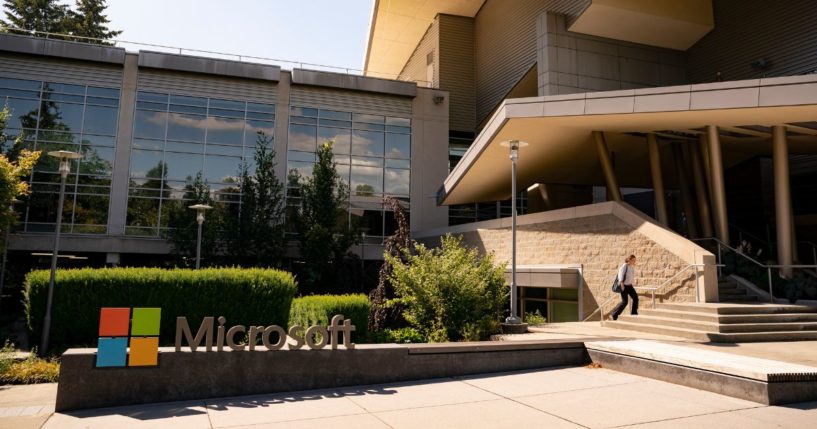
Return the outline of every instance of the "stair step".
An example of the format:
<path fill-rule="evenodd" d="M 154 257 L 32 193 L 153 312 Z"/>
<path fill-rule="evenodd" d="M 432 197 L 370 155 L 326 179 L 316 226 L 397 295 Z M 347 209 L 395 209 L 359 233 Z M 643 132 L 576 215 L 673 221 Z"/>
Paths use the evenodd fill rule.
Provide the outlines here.
<path fill-rule="evenodd" d="M 722 297 L 727 296 L 725 297 L 738 296 L 746 296 L 748 292 L 744 291 L 740 291 L 736 290 L 732 291 L 733 290 L 729 290 L 723 291 L 725 290 L 719 290 L 719 296 Z"/>
<path fill-rule="evenodd" d="M 680 328 L 676 328 L 664 326 L 657 326 L 638 323 L 634 323 L 622 321 L 606 321 L 604 324 L 605 327 L 615 328 L 655 334 L 685 338 L 700 341 L 711 341 L 709 333 L 703 331 Z"/>
<path fill-rule="evenodd" d="M 709 334 L 711 341 L 715 342 L 726 343 L 757 342 L 792 341 L 798 341 L 817 340 L 817 331 L 776 331 L 774 332 L 759 332 L 737 333 L 713 333 Z"/>
<path fill-rule="evenodd" d="M 617 320 L 624 322 L 638 324 L 643 324 L 656 326 L 678 328 L 694 330 L 705 332 L 718 332 L 718 327 L 717 323 L 681 319 L 676 318 L 658 317 L 642 315 L 635 316 L 623 315 Z"/>
<path fill-rule="evenodd" d="M 721 315 L 740 315 L 763 314 L 787 314 L 810 313 L 817 313 L 817 307 L 801 305 L 778 304 L 762 303 L 720 303 L 716 304 L 690 303 L 662 303 L 658 304 L 657 309 L 664 310 L 682 311 L 703 313 Z"/>
<path fill-rule="evenodd" d="M 748 295 L 745 294 L 741 295 L 726 295 L 722 297 L 721 302 L 733 303 L 746 302 L 758 302 L 759 298 L 755 295 Z"/>
<path fill-rule="evenodd" d="M 809 331 L 817 331 L 817 322 L 784 322 L 780 323 L 740 323 L 724 324 L 718 325 L 718 332 L 723 333 L 743 333 L 766 332 L 777 332 L 784 331 L 788 332 Z"/>
<path fill-rule="evenodd" d="M 744 314 L 726 315 L 689 311 L 668 310 L 659 308 L 657 309 L 640 309 L 639 312 L 641 316 L 690 321 L 724 325 L 733 324 L 795 323 L 802 323 L 817 322 L 817 313 Z"/>
<path fill-rule="evenodd" d="M 686 311 L 670 310 L 661 308 L 653 309 L 648 309 L 639 309 L 639 313 L 644 316 L 654 317 L 673 318 L 678 319 L 714 323 L 718 323 L 719 319 L 718 314 L 693 311 Z"/>

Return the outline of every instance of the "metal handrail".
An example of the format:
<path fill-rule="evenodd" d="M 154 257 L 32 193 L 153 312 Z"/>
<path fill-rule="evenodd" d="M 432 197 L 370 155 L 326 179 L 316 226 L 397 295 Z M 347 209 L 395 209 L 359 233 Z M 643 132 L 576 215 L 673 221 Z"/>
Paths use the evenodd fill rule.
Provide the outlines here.
<path fill-rule="evenodd" d="M 729 228 L 734 228 L 738 233 L 740 241 L 744 241 L 743 237 L 744 235 L 755 240 L 761 245 L 768 247 L 769 252 L 770 254 L 775 251 L 776 240 L 775 242 L 770 239 L 765 239 L 758 236 L 741 227 L 734 224 L 729 224 Z M 817 263 L 817 243 L 807 240 L 800 240 L 795 243 L 798 244 L 803 244 L 811 247 L 812 259 L 816 265 Z"/>
<path fill-rule="evenodd" d="M 656 307 L 655 295 L 657 290 L 659 290 L 677 278 L 677 277 L 691 268 L 705 268 L 707 264 L 690 264 L 680 270 L 674 275 L 657 286 L 632 286 L 637 290 L 647 290 L 651 292 L 651 300 L 652 308 L 655 309 Z M 618 296 L 613 295 L 601 304 L 590 314 L 582 321 L 587 321 L 597 313 L 601 312 L 600 323 L 604 324 L 604 318 L 603 309 L 606 306 Z M 699 279 L 700 277 L 699 270 L 695 269 L 696 280 L 695 287 L 695 294 L 696 302 L 699 302 Z"/>
<path fill-rule="evenodd" d="M 722 263 L 722 246 L 749 261 L 750 261 L 758 266 L 767 270 L 768 290 L 771 303 L 774 303 L 772 269 L 813 269 L 817 270 L 817 265 L 791 264 L 764 264 L 732 247 L 715 237 L 692 239 L 693 242 L 710 241 L 714 241 L 718 246 L 717 250 L 718 266 L 720 267 L 724 266 Z M 720 268 L 719 269 L 719 277 L 721 277 Z"/>
<path fill-rule="evenodd" d="M 67 41 L 82 42 L 100 42 L 107 45 L 117 46 L 123 44 L 165 49 L 176 51 L 181 55 L 185 52 L 220 56 L 236 59 L 240 62 L 246 62 L 247 59 L 261 61 L 296 65 L 300 68 L 307 66 L 342 71 L 346 74 L 355 75 L 362 75 L 366 73 L 370 75 L 376 75 L 376 77 L 414 82 L 427 85 L 431 82 L 415 79 L 401 79 L 398 74 L 329 65 L 293 60 L 246 55 L 173 46 L 131 41 L 119 39 L 105 39 L 67 34 L 25 29 L 11 26 L 0 25 L 0 30 L 8 31 L 12 34 L 25 35 L 42 35 L 47 39 L 51 36 Z"/>

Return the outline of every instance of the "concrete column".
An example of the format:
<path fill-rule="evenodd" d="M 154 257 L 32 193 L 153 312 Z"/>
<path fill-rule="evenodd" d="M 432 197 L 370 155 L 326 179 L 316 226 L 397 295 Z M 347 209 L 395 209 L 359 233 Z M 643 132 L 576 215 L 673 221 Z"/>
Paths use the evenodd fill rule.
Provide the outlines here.
<path fill-rule="evenodd" d="M 282 71 L 277 85 L 275 127 L 273 144 L 275 152 L 275 175 L 285 186 L 284 193 L 286 193 L 288 151 L 287 153 L 290 103 L 291 73 Z"/>
<path fill-rule="evenodd" d="M 705 182 L 707 191 L 710 199 L 709 201 L 711 209 L 713 204 L 712 200 L 711 173 L 711 165 L 709 153 L 709 149 L 707 143 L 706 136 L 704 133 L 700 139 L 699 138 L 698 144 L 702 161 L 701 165 L 703 169 Z"/>
<path fill-rule="evenodd" d="M 777 234 L 777 241 L 778 263 L 782 265 L 791 265 L 793 261 L 793 245 L 794 241 L 792 223 L 792 213 L 788 156 L 788 146 L 785 126 L 772 126 L 772 133 L 774 179 L 775 211 Z M 791 277 L 792 269 L 783 269 L 782 272 L 785 277 Z"/>
<path fill-rule="evenodd" d="M 107 235 L 125 235 L 127 211 L 130 162 L 136 94 L 138 67 L 138 54 L 126 54 L 123 70 L 123 77 L 117 124 L 116 149 L 113 170 L 107 227 Z"/>
<path fill-rule="evenodd" d="M 726 244 L 730 243 L 729 237 L 728 218 L 726 203 L 722 153 L 717 126 L 707 126 L 707 136 L 708 150 L 710 159 L 711 181 L 716 237 Z"/>
<path fill-rule="evenodd" d="M 684 166 L 682 148 L 679 143 L 672 143 L 673 159 L 678 177 L 679 188 L 683 210 L 687 219 L 688 232 L 691 237 L 695 237 L 698 236 L 698 231 L 694 219 L 694 211 L 692 199 L 689 190 L 689 183 Z"/>
<path fill-rule="evenodd" d="M 713 232 L 709 202 L 709 196 L 707 182 L 705 175 L 706 167 L 701 152 L 701 147 L 706 145 L 706 137 L 700 134 L 698 142 L 689 145 L 691 157 L 691 162 L 693 170 L 693 176 L 700 220 L 701 230 L 703 237 L 713 237 Z"/>
<path fill-rule="evenodd" d="M 598 154 L 605 177 L 608 194 L 613 201 L 622 201 L 622 198 L 620 190 L 614 171 L 609 152 L 603 132 L 599 131 L 594 131 L 592 132 Z"/>
<path fill-rule="evenodd" d="M 650 162 L 650 167 L 654 192 L 655 200 L 656 215 L 657 219 L 663 226 L 668 227 L 668 218 L 665 192 L 662 174 L 658 142 L 655 133 L 647 133 L 647 143 Z"/>

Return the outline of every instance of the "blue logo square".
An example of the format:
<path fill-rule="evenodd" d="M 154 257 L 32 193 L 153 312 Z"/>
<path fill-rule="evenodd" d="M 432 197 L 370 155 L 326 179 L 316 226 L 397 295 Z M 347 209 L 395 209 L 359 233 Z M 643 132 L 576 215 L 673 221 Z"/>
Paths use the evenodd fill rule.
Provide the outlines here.
<path fill-rule="evenodd" d="M 96 365 L 98 367 L 126 367 L 128 337 L 116 337 L 114 338 L 99 338 Z"/>

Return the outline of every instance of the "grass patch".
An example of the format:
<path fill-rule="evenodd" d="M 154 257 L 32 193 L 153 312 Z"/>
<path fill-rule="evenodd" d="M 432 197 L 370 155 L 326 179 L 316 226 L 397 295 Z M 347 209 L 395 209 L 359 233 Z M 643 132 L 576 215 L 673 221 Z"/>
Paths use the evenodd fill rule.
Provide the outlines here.
<path fill-rule="evenodd" d="M 46 383 L 57 382 L 59 373 L 59 363 L 58 359 L 54 358 L 43 359 L 36 356 L 36 352 L 32 351 L 26 359 L 22 360 L 15 359 L 15 351 L 12 344 L 11 345 L 8 341 L 0 351 L 0 385 L 11 384 L 27 384 Z"/>

